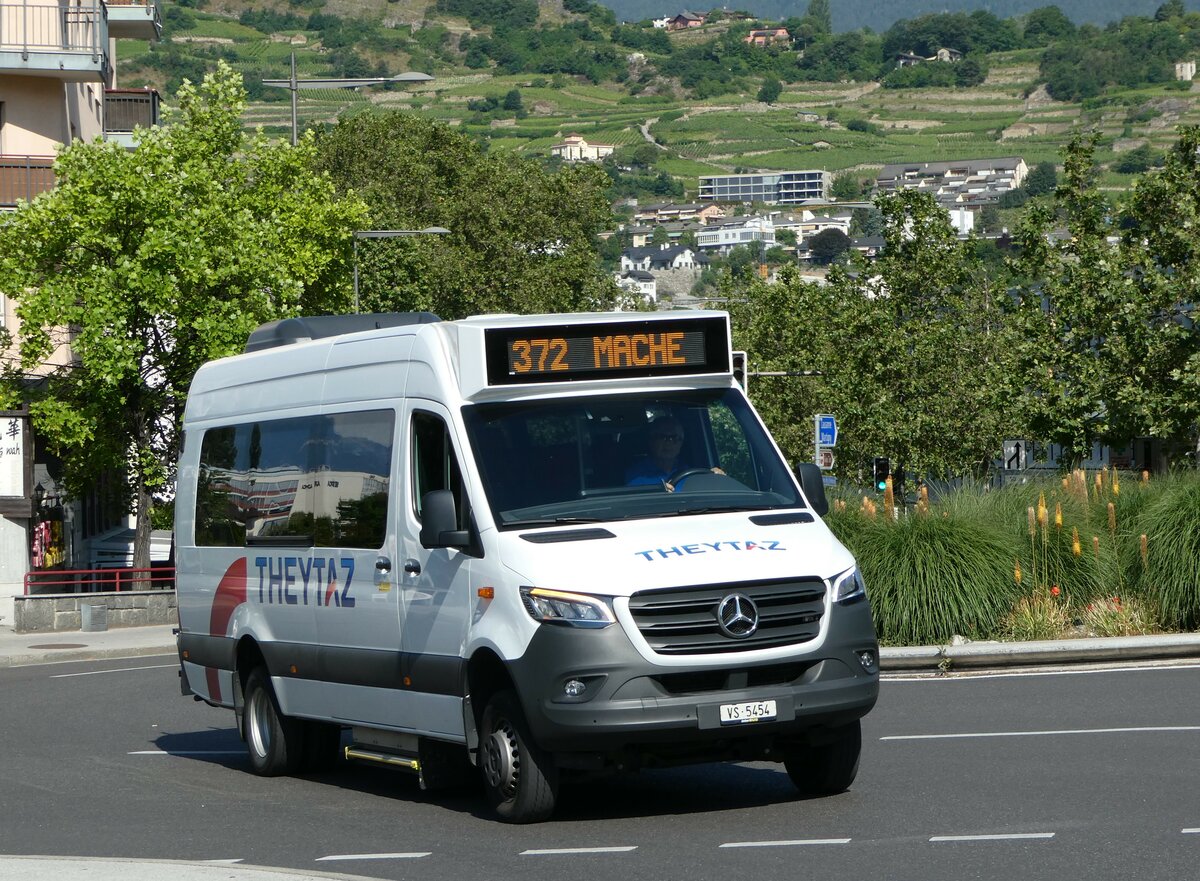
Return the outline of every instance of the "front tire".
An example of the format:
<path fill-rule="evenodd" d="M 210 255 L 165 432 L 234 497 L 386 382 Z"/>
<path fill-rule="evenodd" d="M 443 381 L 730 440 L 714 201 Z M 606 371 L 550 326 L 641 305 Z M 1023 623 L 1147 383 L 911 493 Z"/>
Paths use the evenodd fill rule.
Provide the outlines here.
<path fill-rule="evenodd" d="M 481 768 L 488 800 L 503 821 L 518 824 L 539 822 L 548 818 L 554 810 L 558 785 L 558 773 L 552 757 L 537 747 L 529 733 L 528 727 L 516 696 L 512 691 L 502 691 L 492 697 L 483 713 L 481 742 L 479 747 Z"/>
<path fill-rule="evenodd" d="M 835 739 L 828 743 L 813 747 L 798 747 L 789 753 L 784 762 L 789 777 L 800 792 L 806 795 L 829 795 L 845 792 L 856 779 L 861 751 L 861 723 L 857 720 L 837 730 Z"/>
<path fill-rule="evenodd" d="M 276 776 L 295 773 L 304 761 L 304 727 L 301 720 L 282 715 L 265 667 L 257 667 L 248 676 L 245 687 L 244 730 L 250 762 L 254 773 L 260 776 Z"/>

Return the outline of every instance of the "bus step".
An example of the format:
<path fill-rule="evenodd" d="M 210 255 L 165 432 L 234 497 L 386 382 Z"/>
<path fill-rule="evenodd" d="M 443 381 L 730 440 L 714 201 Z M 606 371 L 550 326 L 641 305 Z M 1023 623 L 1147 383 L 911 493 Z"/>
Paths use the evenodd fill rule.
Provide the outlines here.
<path fill-rule="evenodd" d="M 421 769 L 420 761 L 413 756 L 367 748 L 357 744 L 351 744 L 345 748 L 345 759 L 355 759 L 373 762 L 408 771 L 419 773 Z"/>

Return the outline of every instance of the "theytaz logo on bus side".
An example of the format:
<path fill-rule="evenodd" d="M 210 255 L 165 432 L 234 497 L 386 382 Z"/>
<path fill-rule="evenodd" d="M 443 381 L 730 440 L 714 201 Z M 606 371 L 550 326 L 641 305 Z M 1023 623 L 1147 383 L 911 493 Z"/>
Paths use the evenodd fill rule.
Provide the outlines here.
<path fill-rule="evenodd" d="M 353 557 L 330 558 L 316 557 L 281 556 L 253 558 L 258 572 L 258 602 L 266 604 L 294 604 L 324 606 L 354 607 L 356 603 L 351 591 L 355 566 Z M 249 588 L 253 583 L 252 574 L 247 580 Z"/>
<path fill-rule="evenodd" d="M 635 555 L 649 561 L 703 554 L 748 551 L 776 551 L 787 550 L 779 541 L 773 540 L 765 541 L 742 540 L 732 541 L 703 542 L 634 552 Z"/>

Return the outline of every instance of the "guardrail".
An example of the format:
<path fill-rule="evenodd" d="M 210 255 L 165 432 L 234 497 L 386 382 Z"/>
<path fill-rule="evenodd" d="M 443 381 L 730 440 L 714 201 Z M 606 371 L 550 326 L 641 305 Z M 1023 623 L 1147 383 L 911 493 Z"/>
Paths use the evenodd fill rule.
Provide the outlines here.
<path fill-rule="evenodd" d="M 152 590 L 173 590 L 175 586 L 175 569 L 171 565 L 145 568 L 117 568 L 62 570 L 39 570 L 25 573 L 23 583 L 24 595 L 137 591 Z"/>
<path fill-rule="evenodd" d="M 159 93 L 152 89 L 106 89 L 104 103 L 104 130 L 106 134 L 132 132 L 137 126 L 148 128 L 159 124 Z"/>

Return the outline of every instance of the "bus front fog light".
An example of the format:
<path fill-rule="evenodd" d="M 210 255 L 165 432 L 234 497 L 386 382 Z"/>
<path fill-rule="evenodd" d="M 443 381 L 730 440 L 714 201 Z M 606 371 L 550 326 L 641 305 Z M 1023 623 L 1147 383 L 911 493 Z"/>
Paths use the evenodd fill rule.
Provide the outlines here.
<path fill-rule="evenodd" d="M 875 651 L 869 649 L 858 652 L 858 658 L 865 671 L 872 673 L 876 671 L 878 666 L 878 659 Z"/>
<path fill-rule="evenodd" d="M 565 695 L 569 697 L 581 697 L 585 692 L 587 687 L 584 682 L 577 679 L 572 679 L 565 682 L 563 690 Z"/>

